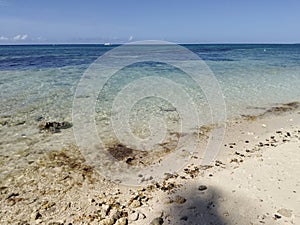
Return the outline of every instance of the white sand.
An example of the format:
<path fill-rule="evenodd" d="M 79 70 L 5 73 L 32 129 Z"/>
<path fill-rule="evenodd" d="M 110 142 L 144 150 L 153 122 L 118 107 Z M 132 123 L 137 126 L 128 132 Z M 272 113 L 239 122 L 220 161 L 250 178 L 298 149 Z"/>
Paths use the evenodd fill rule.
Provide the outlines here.
<path fill-rule="evenodd" d="M 170 191 L 163 191 L 161 187 L 153 187 L 147 190 L 124 187 L 119 187 L 104 180 L 87 166 L 83 162 L 76 150 L 68 150 L 66 156 L 59 151 L 51 155 L 42 156 L 40 160 L 32 164 L 25 170 L 11 175 L 1 182 L 0 224 L 49 224 L 54 221 L 58 224 L 114 224 L 108 219 L 114 217 L 115 224 L 126 224 L 126 219 L 116 219 L 121 217 L 128 218 L 129 224 L 148 224 L 156 217 L 160 217 L 164 220 L 164 224 L 279 224 L 300 224 L 300 111 L 274 116 L 270 116 L 251 121 L 244 120 L 231 122 L 228 126 L 224 143 L 215 166 L 205 170 L 201 169 L 195 178 L 189 177 L 193 168 L 200 169 L 199 165 L 189 167 L 189 172 L 180 172 L 178 177 L 166 180 L 161 186 L 175 185 L 175 188 L 166 188 Z M 208 188 L 202 191 L 198 190 L 199 185 L 204 185 Z M 117 215 L 117 210 L 123 214 Z"/>

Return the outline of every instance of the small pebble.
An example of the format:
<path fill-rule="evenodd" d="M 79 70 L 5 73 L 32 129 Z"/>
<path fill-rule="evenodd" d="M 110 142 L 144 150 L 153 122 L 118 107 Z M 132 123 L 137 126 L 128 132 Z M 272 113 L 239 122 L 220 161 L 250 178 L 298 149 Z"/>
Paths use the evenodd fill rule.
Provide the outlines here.
<path fill-rule="evenodd" d="M 202 191 L 207 190 L 207 186 L 203 185 L 200 185 L 198 188 L 199 191 Z"/>
<path fill-rule="evenodd" d="M 37 121 L 38 121 L 38 122 L 43 120 L 45 118 L 42 116 L 38 116 L 34 119 Z"/>
<path fill-rule="evenodd" d="M 115 209 L 111 212 L 110 213 L 110 217 L 115 220 L 119 220 L 117 219 L 121 218 L 121 212 L 116 209 Z"/>
<path fill-rule="evenodd" d="M 37 211 L 38 212 L 33 212 L 31 215 L 31 219 L 36 220 L 42 217 L 42 215 Z"/>
<path fill-rule="evenodd" d="M 186 216 L 184 216 L 179 219 L 182 220 L 187 221 L 188 217 Z"/>
<path fill-rule="evenodd" d="M 280 219 L 282 217 L 278 214 L 275 214 L 274 217 L 276 219 Z"/>
<path fill-rule="evenodd" d="M 140 207 L 141 206 L 141 202 L 137 200 L 133 200 L 131 204 L 129 205 L 132 206 L 134 208 Z"/>
<path fill-rule="evenodd" d="M 186 202 L 186 199 L 184 197 L 177 195 L 174 200 L 174 202 L 179 203 L 177 204 L 182 204 Z"/>
<path fill-rule="evenodd" d="M 134 221 L 138 220 L 139 216 L 138 212 L 133 211 L 133 212 L 128 215 L 128 220 L 130 221 Z"/>
<path fill-rule="evenodd" d="M 113 225 L 114 224 L 114 220 L 111 218 L 106 218 L 102 220 L 101 220 L 99 224 L 102 225 Z"/>
<path fill-rule="evenodd" d="M 288 209 L 283 208 L 281 209 L 280 209 L 276 212 L 285 217 L 289 217 L 288 218 L 292 216 L 292 210 L 288 210 Z"/>
<path fill-rule="evenodd" d="M 127 218 L 122 217 L 123 218 L 121 218 L 116 221 L 117 222 L 113 224 L 115 225 L 127 225 L 128 223 Z"/>
<path fill-rule="evenodd" d="M 104 205 L 106 204 L 102 205 L 102 211 L 104 215 L 107 215 L 109 211 L 111 206 L 109 205 Z"/>
<path fill-rule="evenodd" d="M 155 218 L 151 221 L 150 225 L 162 225 L 164 222 L 163 218 L 159 217 Z"/>
<path fill-rule="evenodd" d="M 52 222 L 48 223 L 48 225 L 64 225 L 64 223 L 62 222 Z"/>

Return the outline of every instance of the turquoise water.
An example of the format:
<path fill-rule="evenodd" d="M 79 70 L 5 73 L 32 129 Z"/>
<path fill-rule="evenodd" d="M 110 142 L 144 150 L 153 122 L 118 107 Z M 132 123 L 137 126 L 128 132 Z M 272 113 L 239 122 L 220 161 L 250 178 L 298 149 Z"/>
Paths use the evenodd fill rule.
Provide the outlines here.
<path fill-rule="evenodd" d="M 37 45 L 33 46 L 0 46 L 0 118 L 8 118 L 13 125 L 27 121 L 23 127 L 36 128 L 38 120 L 55 121 L 72 121 L 72 104 L 77 85 L 86 70 L 97 58 L 117 46 L 85 45 Z M 269 107 L 275 104 L 296 101 L 300 101 L 300 45 L 272 45 L 220 44 L 218 45 L 182 45 L 192 52 L 198 55 L 209 67 L 218 81 L 223 94 L 226 105 L 226 115 L 228 119 L 246 114 L 256 114 L 261 112 L 260 107 Z M 189 77 L 179 69 L 161 62 L 155 62 L 154 58 L 152 62 L 143 62 L 128 66 L 111 76 L 100 93 L 96 105 L 96 122 L 100 131 L 99 135 L 112 141 L 114 138 L 111 121 L 112 114 L 111 109 L 119 92 L 127 85 L 142 78 L 154 76 L 168 79 L 182 85 L 185 92 L 189 94 L 195 104 L 201 120 L 201 125 L 211 124 L 210 109 L 205 94 Z M 165 121 L 170 131 L 176 129 L 179 116 L 177 111 L 172 109 L 172 104 L 166 100 L 149 97 L 132 106 L 132 113 L 130 119 L 132 131 L 143 138 L 151 133 L 147 123 L 154 114 Z M 121 57 L 138 57 L 136 55 L 130 56 L 123 56 L 121 52 Z M 153 52 L 157 51 L 157 47 L 153 46 Z M 2 133 L 7 134 L 5 130 L 3 125 Z M 175 53 L 170 50 L 170 56 Z M 100 76 L 102 71 L 98 71 Z"/>
<path fill-rule="evenodd" d="M 117 46 L 85 45 L 38 45 L 34 46 L 0 46 L 0 176 L 8 174 L 33 162 L 47 151 L 59 149 L 64 146 L 75 143 L 73 129 L 62 130 L 59 134 L 41 133 L 37 126 L 43 121 L 63 121 L 72 122 L 73 102 L 77 87 L 84 73 L 97 58 Z M 245 115 L 262 113 L 265 109 L 277 104 L 300 101 L 300 45 L 223 45 L 182 45 L 196 54 L 205 62 L 217 80 L 224 97 L 226 105 L 226 115 L 228 119 L 239 117 Z M 124 121 L 117 123 L 117 129 L 113 125 L 113 119 L 118 117 L 122 112 L 111 110 L 115 103 L 123 105 L 122 99 L 117 101 L 121 92 L 128 89 L 135 82 L 149 78 L 156 81 L 153 77 L 166 79 L 179 84 L 182 88 L 181 92 L 187 93 L 195 108 L 196 112 L 200 117 L 200 123 L 193 123 L 194 112 L 188 110 L 191 128 L 188 132 L 194 133 L 201 125 L 208 125 L 212 123 L 211 114 L 217 108 L 211 108 L 206 95 L 187 74 L 177 67 L 153 60 L 134 64 L 126 67 L 111 76 L 100 91 L 95 104 L 95 122 L 99 136 L 105 145 L 121 142 L 120 137 L 115 132 L 122 128 Z M 189 107 L 188 101 L 176 108 L 168 99 L 159 98 L 154 94 L 160 86 L 172 100 L 182 97 L 179 90 L 163 86 L 158 83 L 153 87 L 150 81 L 144 92 L 153 88 L 153 94 L 131 105 L 128 120 L 130 131 L 133 135 L 143 140 L 152 135 L 150 123 L 156 123 L 159 132 L 156 137 L 163 136 L 163 148 L 172 148 L 172 141 L 178 142 L 177 132 L 181 132 L 180 107 Z M 134 141 L 129 134 L 127 145 Z M 138 55 L 127 56 L 122 54 L 117 57 L 138 57 Z M 200 84 L 210 89 L 210 84 L 204 83 Z M 109 63 L 118 64 L 117 60 Z M 162 130 L 166 130 L 166 133 L 159 133 Z M 175 53 L 170 50 L 170 56 Z M 101 76 L 101 70 L 96 72 Z M 153 46 L 154 54 L 157 49 Z M 93 88 L 98 87 L 96 82 Z M 137 94 L 132 91 L 131 95 Z"/>
<path fill-rule="evenodd" d="M 114 47 L 106 47 L 98 45 L 47 45 L 43 46 L 0 46 L 0 116 L 30 112 L 29 117 L 42 116 L 46 118 L 50 117 L 54 119 L 69 118 L 71 113 L 72 101 L 77 84 L 82 75 L 89 65 L 100 56 Z M 274 104 L 300 100 L 300 45 L 231 45 L 183 45 L 203 59 L 213 72 L 218 80 L 224 95 L 227 106 L 228 117 L 251 113 L 250 107 L 267 107 Z M 140 64 L 133 69 L 137 79 L 143 73 L 158 73 L 162 76 L 178 78 L 178 74 L 175 69 L 164 65 L 153 64 L 149 65 Z M 136 79 L 132 75 L 131 80 Z"/>

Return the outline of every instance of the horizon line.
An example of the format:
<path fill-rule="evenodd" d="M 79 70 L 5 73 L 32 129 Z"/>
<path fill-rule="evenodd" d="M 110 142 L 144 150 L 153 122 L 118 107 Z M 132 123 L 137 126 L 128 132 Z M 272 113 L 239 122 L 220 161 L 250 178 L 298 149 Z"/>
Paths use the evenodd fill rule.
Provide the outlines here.
<path fill-rule="evenodd" d="M 169 42 L 174 44 L 183 45 L 210 44 L 216 44 L 214 45 L 223 44 L 233 44 L 231 45 L 238 44 L 282 44 L 288 44 L 292 45 L 296 44 L 300 44 L 300 42 L 207 42 L 183 43 Z M 0 43 L 0 46 L 15 46 L 34 45 L 78 45 L 105 45 L 106 42 L 102 43 L 89 43 L 85 42 L 81 43 L 81 42 L 74 43 L 66 42 L 67 43 L 61 42 L 56 43 L 50 42 L 48 43 Z M 105 46 L 107 47 L 117 45 L 122 45 L 132 43 L 134 42 L 126 42 L 124 43 L 110 43 L 110 45 Z"/>

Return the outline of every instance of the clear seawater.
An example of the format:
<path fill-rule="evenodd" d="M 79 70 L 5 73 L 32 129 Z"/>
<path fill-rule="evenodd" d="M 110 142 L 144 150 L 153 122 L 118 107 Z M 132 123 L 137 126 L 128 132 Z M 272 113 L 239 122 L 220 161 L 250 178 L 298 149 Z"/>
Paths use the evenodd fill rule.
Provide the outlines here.
<path fill-rule="evenodd" d="M 98 45 L 38 45 L 34 46 L 0 46 L 0 116 L 11 115 L 21 112 L 30 112 L 30 116 L 48 116 L 54 119 L 58 116 L 69 117 L 74 93 L 77 83 L 88 66 L 101 55 L 114 47 L 110 47 Z M 183 45 L 203 59 L 213 72 L 218 80 L 226 100 L 228 117 L 247 113 L 248 107 L 258 107 L 269 106 L 273 104 L 300 100 L 300 45 L 245 44 L 205 45 L 193 45 Z M 172 67 L 157 65 L 152 72 L 164 77 L 172 76 Z M 139 69 L 138 65 L 134 71 L 139 78 L 138 73 L 148 73 L 153 64 L 147 67 L 142 63 Z M 174 78 L 179 74 L 174 70 Z"/>
<path fill-rule="evenodd" d="M 23 141 L 22 136 L 32 140 L 38 133 L 37 127 L 40 120 L 53 121 L 72 121 L 72 104 L 77 85 L 85 70 L 99 57 L 117 46 L 87 45 L 27 45 L 25 46 L 0 46 L 0 118 L 2 122 L 0 126 L 0 150 L 1 156 L 5 155 L 9 149 L 13 149 L 13 145 L 18 146 L 17 151 L 28 147 L 28 142 Z M 224 95 L 228 118 L 238 117 L 245 114 L 254 114 L 259 113 L 259 108 L 268 107 L 281 103 L 300 101 L 300 45 L 291 44 L 192 44 L 184 46 L 204 60 L 216 77 Z M 119 91 L 126 85 L 136 79 L 146 76 L 159 76 L 178 81 L 185 85 L 186 90 L 190 92 L 203 115 L 203 123 L 209 124 L 209 119 L 204 118 L 209 111 L 203 93 L 197 93 L 193 91 L 193 83 L 184 81 L 184 74 L 171 66 L 159 63 L 141 63 L 118 72 L 107 84 L 99 96 L 96 106 L 96 119 L 100 132 L 100 136 L 109 136 L 111 131 L 109 127 L 110 123 L 109 112 L 114 99 Z M 157 113 L 157 109 L 161 109 L 162 118 L 167 117 L 172 127 L 172 121 L 176 121 L 178 116 L 169 103 L 152 99 L 145 99 L 144 104 L 136 105 L 131 118 L 134 125 L 133 131 L 142 137 L 147 136 L 149 131 L 143 122 L 151 118 L 151 113 Z M 30 144 L 39 143 L 39 139 Z"/>

